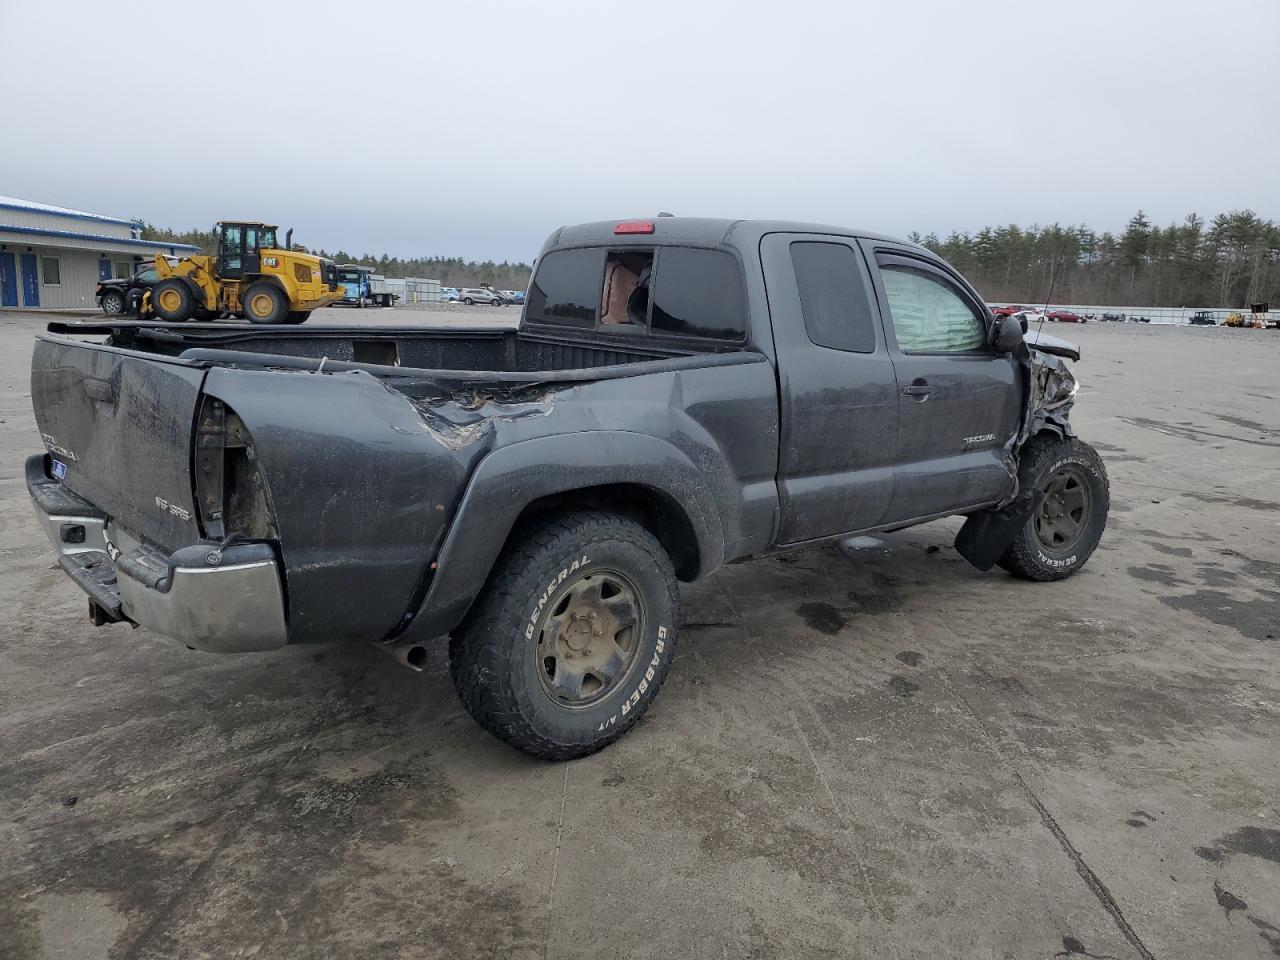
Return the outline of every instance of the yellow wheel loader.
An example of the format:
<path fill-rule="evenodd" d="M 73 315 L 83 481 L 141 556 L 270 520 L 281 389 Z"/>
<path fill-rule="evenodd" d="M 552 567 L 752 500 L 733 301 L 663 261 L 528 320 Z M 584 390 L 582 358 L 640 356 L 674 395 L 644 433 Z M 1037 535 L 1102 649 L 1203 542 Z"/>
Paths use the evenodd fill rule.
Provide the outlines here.
<path fill-rule="evenodd" d="M 218 242 L 218 256 L 156 257 L 158 279 L 141 306 L 140 315 L 172 322 L 215 319 L 225 313 L 260 324 L 303 323 L 314 309 L 331 304 L 343 296 L 334 262 L 308 254 L 291 251 L 291 229 L 282 248 L 277 242 L 277 226 L 260 223 L 222 221 L 214 227 Z"/>

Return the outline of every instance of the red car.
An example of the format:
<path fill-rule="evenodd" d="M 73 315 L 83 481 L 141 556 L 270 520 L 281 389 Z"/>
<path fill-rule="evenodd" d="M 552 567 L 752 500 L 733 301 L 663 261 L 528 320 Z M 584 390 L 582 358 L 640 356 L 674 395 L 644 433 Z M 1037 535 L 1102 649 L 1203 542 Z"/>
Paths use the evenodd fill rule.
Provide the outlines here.
<path fill-rule="evenodd" d="M 1007 306 L 991 307 L 991 313 L 995 316 L 1010 316 L 1016 313 L 1029 309 L 1024 306 L 1009 305 Z"/>
<path fill-rule="evenodd" d="M 1085 322 L 1081 316 L 1069 310 L 1051 310 L 1046 313 L 1046 318 L 1052 321 L 1074 323 L 1081 323 Z"/>

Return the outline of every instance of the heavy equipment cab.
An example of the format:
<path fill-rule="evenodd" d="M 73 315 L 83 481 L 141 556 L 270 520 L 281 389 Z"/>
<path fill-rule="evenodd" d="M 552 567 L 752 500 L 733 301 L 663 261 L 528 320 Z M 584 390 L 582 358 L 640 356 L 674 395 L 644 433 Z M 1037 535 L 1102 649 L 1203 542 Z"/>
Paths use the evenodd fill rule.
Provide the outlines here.
<path fill-rule="evenodd" d="M 277 249 L 276 226 L 257 223 L 223 221 L 214 226 L 218 240 L 217 274 L 221 278 L 238 279 L 246 273 L 259 273 L 261 268 L 261 251 Z M 291 231 L 285 250 L 291 248 Z"/>
<path fill-rule="evenodd" d="M 313 309 L 333 303 L 342 295 L 333 261 L 292 250 L 292 229 L 287 232 L 283 248 L 278 242 L 277 226 L 258 222 L 222 221 L 215 225 L 216 256 L 200 255 L 170 261 L 163 257 L 158 264 L 159 279 L 140 311 L 170 322 L 214 319 L 226 314 L 260 324 L 303 323 Z"/>

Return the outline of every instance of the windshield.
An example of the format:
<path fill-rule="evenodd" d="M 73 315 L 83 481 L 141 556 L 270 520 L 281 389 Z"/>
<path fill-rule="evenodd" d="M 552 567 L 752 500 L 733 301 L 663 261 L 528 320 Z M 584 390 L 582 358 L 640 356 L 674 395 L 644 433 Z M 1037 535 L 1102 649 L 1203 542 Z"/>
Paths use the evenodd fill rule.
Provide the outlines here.
<path fill-rule="evenodd" d="M 360 271 L 339 271 L 338 276 L 340 282 L 348 283 L 346 282 L 355 283 L 360 281 Z"/>

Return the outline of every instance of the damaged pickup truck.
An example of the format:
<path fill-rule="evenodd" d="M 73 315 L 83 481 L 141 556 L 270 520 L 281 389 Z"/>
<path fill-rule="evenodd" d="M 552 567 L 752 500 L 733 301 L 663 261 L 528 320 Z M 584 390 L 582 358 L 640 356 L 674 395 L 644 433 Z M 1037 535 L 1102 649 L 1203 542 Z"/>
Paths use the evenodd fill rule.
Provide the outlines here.
<path fill-rule="evenodd" d="M 1098 545 L 1110 507 L 1107 474 L 1096 452 L 1075 437 L 1067 417 L 1077 389 L 1067 361 L 1079 356 L 1070 343 L 1027 334 L 1016 318 L 994 318 L 975 291 L 944 262 L 921 247 L 862 232 L 803 223 L 667 218 L 561 227 L 542 249 L 518 329 L 240 326 L 191 323 L 53 323 L 34 345 L 31 397 L 46 451 L 27 460 L 28 488 L 65 571 L 87 594 L 94 623 L 134 622 L 200 650 L 238 652 L 330 641 L 371 641 L 420 668 L 428 638 L 449 635 L 449 664 L 462 703 L 483 727 L 525 753 L 554 760 L 585 755 L 621 737 L 653 700 L 672 661 L 679 629 L 678 584 L 703 578 L 723 564 L 869 532 L 893 530 L 951 515 L 967 515 L 956 545 L 973 564 L 1044 582 L 1076 573 Z"/>

